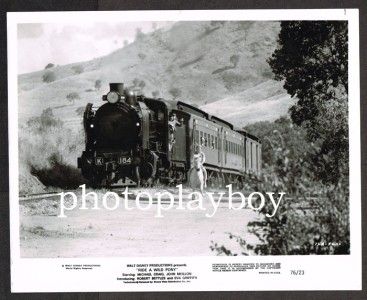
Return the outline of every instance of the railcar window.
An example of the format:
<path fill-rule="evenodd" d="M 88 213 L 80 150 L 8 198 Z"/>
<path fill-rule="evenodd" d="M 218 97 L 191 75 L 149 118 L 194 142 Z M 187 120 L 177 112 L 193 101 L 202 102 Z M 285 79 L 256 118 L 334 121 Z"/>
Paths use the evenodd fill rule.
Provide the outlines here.
<path fill-rule="evenodd" d="M 218 149 L 217 138 L 218 137 L 214 137 L 214 145 L 215 149 Z"/>
<path fill-rule="evenodd" d="M 250 142 L 250 168 L 252 171 L 252 167 L 253 155 L 253 149 L 252 142 Z"/>

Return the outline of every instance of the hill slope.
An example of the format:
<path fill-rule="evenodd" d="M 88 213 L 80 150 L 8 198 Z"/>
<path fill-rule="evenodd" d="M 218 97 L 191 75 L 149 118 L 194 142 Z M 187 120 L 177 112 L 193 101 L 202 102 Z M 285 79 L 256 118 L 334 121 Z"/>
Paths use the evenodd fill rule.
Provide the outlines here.
<path fill-rule="evenodd" d="M 285 113 L 290 103 L 286 94 L 279 83 L 272 80 L 272 73 L 266 61 L 274 50 L 280 27 L 278 22 L 178 22 L 168 30 L 157 30 L 150 34 L 142 36 L 133 43 L 106 56 L 90 61 L 53 68 L 19 76 L 19 100 L 20 116 L 22 120 L 39 114 L 46 108 L 52 107 L 55 115 L 63 119 L 72 127 L 80 123 L 81 109 L 88 102 L 96 103 L 107 90 L 109 82 L 123 82 L 129 86 L 139 85 L 140 80 L 144 82 L 143 93 L 150 97 L 155 90 L 162 98 L 172 98 L 171 89 L 178 89 L 177 99 L 198 105 L 221 117 L 227 117 L 240 125 L 247 123 L 245 120 L 253 121 L 265 119 L 273 119 Z M 241 107 L 241 112 L 222 114 L 223 105 L 230 108 L 234 102 Z M 53 72 L 56 77 L 55 81 L 48 83 L 42 82 L 42 76 L 47 72 Z M 74 101 L 69 102 L 66 97 L 71 92 L 77 93 L 78 98 Z M 102 80 L 102 90 L 95 90 L 94 85 L 96 80 Z M 266 82 L 266 90 L 263 96 L 261 90 L 263 82 Z M 276 108 L 278 102 L 281 109 Z"/>

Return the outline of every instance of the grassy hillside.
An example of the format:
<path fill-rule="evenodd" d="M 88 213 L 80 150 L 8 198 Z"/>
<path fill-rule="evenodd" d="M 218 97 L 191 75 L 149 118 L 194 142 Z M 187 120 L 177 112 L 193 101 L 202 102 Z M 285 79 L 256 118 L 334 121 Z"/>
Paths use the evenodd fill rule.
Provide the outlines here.
<path fill-rule="evenodd" d="M 69 123 L 75 124 L 80 117 L 76 110 L 88 102 L 97 102 L 107 90 L 109 82 L 123 82 L 132 87 L 136 78 L 144 82 L 143 92 L 149 96 L 158 91 L 160 97 L 173 98 L 169 91 L 174 88 L 181 92 L 177 98 L 200 106 L 212 103 L 208 108 L 212 112 L 217 100 L 237 98 L 245 116 L 247 104 L 269 100 L 283 98 L 282 107 L 286 107 L 286 95 L 279 83 L 272 80 L 272 73 L 266 61 L 275 48 L 280 23 L 274 22 L 179 22 L 168 30 L 157 30 L 153 33 L 141 36 L 135 42 L 104 57 L 85 62 L 53 68 L 19 76 L 19 97 L 21 118 L 38 115 L 46 108 L 55 108 L 54 115 Z M 250 110 L 253 115 L 251 119 L 260 120 L 266 103 L 261 103 L 259 111 L 253 105 Z M 42 81 L 42 77 L 49 72 L 53 72 L 55 80 L 47 83 Z M 72 92 L 77 93 L 79 98 L 72 103 L 67 100 L 67 95 Z M 276 117 L 286 109 L 277 110 L 272 107 L 269 111 Z M 267 92 L 262 96 L 260 85 L 266 81 Z M 101 90 L 95 91 L 94 86 L 96 80 L 101 80 Z M 234 121 L 241 120 L 241 114 L 235 117 L 229 116 Z M 221 106 L 224 101 L 216 103 Z"/>

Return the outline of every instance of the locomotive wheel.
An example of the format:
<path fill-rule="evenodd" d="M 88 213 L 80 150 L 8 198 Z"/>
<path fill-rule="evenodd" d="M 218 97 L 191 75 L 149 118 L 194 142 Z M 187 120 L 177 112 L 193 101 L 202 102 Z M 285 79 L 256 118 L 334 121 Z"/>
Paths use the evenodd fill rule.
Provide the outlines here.
<path fill-rule="evenodd" d="M 218 187 L 220 188 L 224 188 L 225 184 L 225 178 L 223 173 L 218 173 Z"/>
<path fill-rule="evenodd" d="M 212 181 L 212 187 L 216 188 L 220 187 L 219 184 L 219 176 L 220 176 L 218 172 L 213 172 Z"/>
<path fill-rule="evenodd" d="M 243 186 L 242 181 L 240 176 L 235 176 L 234 180 L 234 184 L 233 187 L 237 190 L 242 190 Z"/>

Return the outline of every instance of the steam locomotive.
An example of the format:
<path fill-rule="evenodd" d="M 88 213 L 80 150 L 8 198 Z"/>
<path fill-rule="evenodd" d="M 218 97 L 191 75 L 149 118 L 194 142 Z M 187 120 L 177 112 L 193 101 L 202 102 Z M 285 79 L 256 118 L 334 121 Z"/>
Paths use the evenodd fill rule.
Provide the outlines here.
<path fill-rule="evenodd" d="M 83 119 L 85 134 L 85 150 L 78 159 L 78 165 L 83 175 L 93 187 L 108 187 L 117 183 L 126 184 L 132 181 L 138 185 L 152 185 L 158 181 L 167 184 L 175 184 L 187 181 L 187 173 L 191 166 L 194 151 L 202 151 L 206 158 L 204 165 L 207 169 L 209 185 L 222 186 L 228 183 L 241 185 L 247 173 L 258 175 L 261 170 L 261 141 L 256 137 L 240 129 L 236 129 L 228 122 L 205 112 L 196 107 L 180 101 L 149 98 L 124 88 L 123 83 L 110 83 L 110 90 L 102 99 L 107 102 L 98 108 L 93 107 L 92 103 L 87 104 Z"/>

